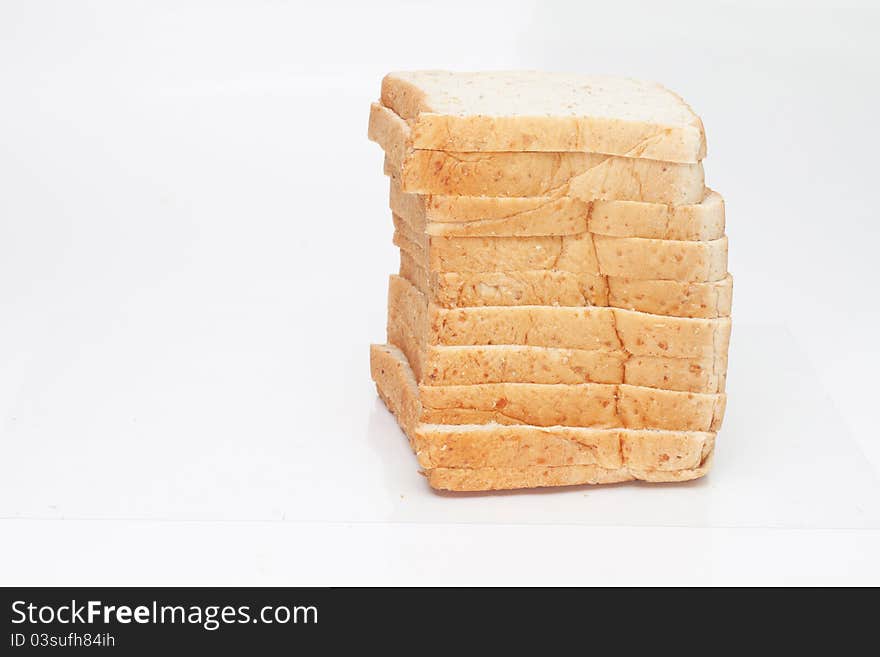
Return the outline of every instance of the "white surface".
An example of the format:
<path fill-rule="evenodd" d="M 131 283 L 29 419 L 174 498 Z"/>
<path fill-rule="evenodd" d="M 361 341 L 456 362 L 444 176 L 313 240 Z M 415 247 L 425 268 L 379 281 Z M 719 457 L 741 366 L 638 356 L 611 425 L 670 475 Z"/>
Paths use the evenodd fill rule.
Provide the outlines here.
<path fill-rule="evenodd" d="M 501 6 L 454 5 L 441 14 L 421 4 L 396 12 L 376 5 L 312 10 L 276 3 L 4 3 L 0 9 L 0 503 L 0 583 L 543 583 L 878 582 L 880 444 L 875 417 L 878 219 L 873 197 L 879 136 L 870 129 L 878 98 L 877 9 L 750 9 L 653 6 L 588 9 L 578 5 L 503 3 L 504 29 L 485 29 Z M 736 290 L 729 407 L 714 473 L 702 483 L 647 491 L 639 486 L 482 496 L 437 496 L 427 489 L 397 429 L 373 396 L 366 345 L 383 337 L 386 276 L 396 265 L 379 148 L 365 138 L 367 110 L 387 69 L 431 67 L 571 69 L 660 79 L 687 98 L 702 116 L 708 133 L 707 181 L 726 196 Z"/>

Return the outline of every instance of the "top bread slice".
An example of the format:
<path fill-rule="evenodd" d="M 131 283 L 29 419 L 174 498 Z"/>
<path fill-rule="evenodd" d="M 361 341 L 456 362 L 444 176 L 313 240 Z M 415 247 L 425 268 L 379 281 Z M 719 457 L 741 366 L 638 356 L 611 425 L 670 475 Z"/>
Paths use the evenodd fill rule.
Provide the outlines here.
<path fill-rule="evenodd" d="M 399 181 L 404 192 L 466 196 L 527 197 L 558 193 L 584 200 L 626 200 L 678 205 L 699 203 L 705 196 L 703 169 L 701 163 L 678 163 L 587 152 L 453 152 L 412 148 L 412 132 L 404 120 L 387 107 L 373 103 L 367 137 L 380 145 L 386 153 L 384 173 Z"/>
<path fill-rule="evenodd" d="M 382 81 L 381 101 L 409 123 L 412 128 L 412 146 L 418 149 L 471 152 L 500 151 L 578 151 L 687 163 L 700 162 L 707 152 L 702 121 L 680 97 L 656 83 L 623 78 L 528 71 L 477 72 L 411 71 L 390 73 Z"/>

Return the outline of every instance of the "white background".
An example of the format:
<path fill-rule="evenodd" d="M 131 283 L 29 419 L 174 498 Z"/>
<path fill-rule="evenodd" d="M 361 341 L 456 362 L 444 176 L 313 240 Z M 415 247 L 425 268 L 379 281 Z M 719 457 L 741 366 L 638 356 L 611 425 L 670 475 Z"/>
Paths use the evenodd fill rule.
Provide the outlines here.
<path fill-rule="evenodd" d="M 341 584 L 880 583 L 880 488 L 876 390 L 880 220 L 877 210 L 880 9 L 872 2 L 843 8 L 801 3 L 504 3 L 50 2 L 5 0 L 0 6 L 0 451 L 0 584 Z M 386 277 L 396 266 L 380 148 L 365 139 L 368 110 L 385 72 L 411 68 L 571 70 L 657 79 L 683 95 L 703 118 L 708 137 L 707 182 L 726 197 L 736 304 L 728 416 L 720 439 L 716 471 L 702 483 L 677 488 L 628 486 L 485 496 L 440 496 L 429 491 L 394 424 L 376 400 L 368 370 L 368 343 L 384 339 Z"/>

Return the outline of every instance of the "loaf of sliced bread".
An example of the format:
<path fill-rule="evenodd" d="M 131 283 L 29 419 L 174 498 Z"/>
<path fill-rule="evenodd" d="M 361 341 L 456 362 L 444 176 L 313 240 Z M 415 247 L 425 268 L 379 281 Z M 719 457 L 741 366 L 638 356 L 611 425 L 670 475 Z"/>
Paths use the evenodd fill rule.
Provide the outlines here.
<path fill-rule="evenodd" d="M 401 273 L 389 278 L 387 344 L 371 346 L 371 370 L 379 395 L 403 429 L 432 488 L 467 491 L 630 481 L 677 482 L 700 478 L 710 469 L 716 434 L 723 422 L 732 289 L 722 196 L 704 187 L 705 137 L 700 119 L 678 96 L 656 84 L 627 79 L 525 72 L 458 73 L 420 71 L 388 74 L 382 83 L 381 101 L 371 106 L 368 136 L 383 148 Z"/>
<path fill-rule="evenodd" d="M 558 477 L 567 475 L 569 483 L 605 483 L 635 479 L 650 481 L 675 481 L 698 477 L 706 472 L 714 444 L 715 434 L 710 432 L 586 428 L 488 424 L 456 426 L 420 423 L 421 405 L 419 390 L 405 357 L 398 349 L 388 345 L 372 345 L 371 350 L 371 371 L 379 394 L 410 440 L 420 465 L 425 471 L 432 486 L 457 490 L 477 490 L 518 487 L 515 481 L 534 481 L 541 476 L 536 469 L 581 468 L 566 475 L 557 471 L 557 480 L 543 474 L 545 485 L 563 485 Z M 477 476 L 482 477 L 483 485 L 472 487 Z M 465 473 L 476 468 L 480 473 Z M 438 470 L 437 476 L 432 479 L 433 470 Z"/>
<path fill-rule="evenodd" d="M 406 120 L 412 129 L 411 146 L 418 149 L 457 151 L 583 151 L 680 162 L 697 162 L 705 156 L 705 136 L 701 120 L 680 97 L 656 83 L 629 79 L 562 73 L 519 71 L 469 73 L 440 71 L 411 71 L 388 74 L 382 81 L 381 102 Z"/>
<path fill-rule="evenodd" d="M 384 172 L 398 181 L 403 191 L 412 193 L 472 196 L 524 197 L 550 195 L 555 192 L 584 200 L 604 199 L 676 204 L 698 204 L 705 196 L 703 169 L 700 163 L 679 163 L 584 152 L 453 152 L 438 150 L 414 150 L 409 145 L 409 126 L 385 106 L 373 105 L 368 135 L 386 151 Z"/>

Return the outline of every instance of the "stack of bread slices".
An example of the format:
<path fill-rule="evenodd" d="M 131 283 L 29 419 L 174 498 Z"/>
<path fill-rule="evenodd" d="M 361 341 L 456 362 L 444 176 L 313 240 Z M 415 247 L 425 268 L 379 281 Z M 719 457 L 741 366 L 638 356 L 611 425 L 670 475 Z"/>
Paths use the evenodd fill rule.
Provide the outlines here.
<path fill-rule="evenodd" d="M 732 285 L 727 266 L 723 199 L 704 185 L 705 138 L 702 123 L 683 100 L 660 85 L 627 79 L 531 72 L 458 73 L 425 71 L 390 74 L 383 79 L 380 103 L 372 104 L 368 136 L 383 147 L 400 267 L 389 284 L 387 343 L 371 347 L 371 369 L 379 394 L 408 437 L 432 488 L 468 491 L 628 481 L 680 482 L 706 474 L 724 412 Z"/>

